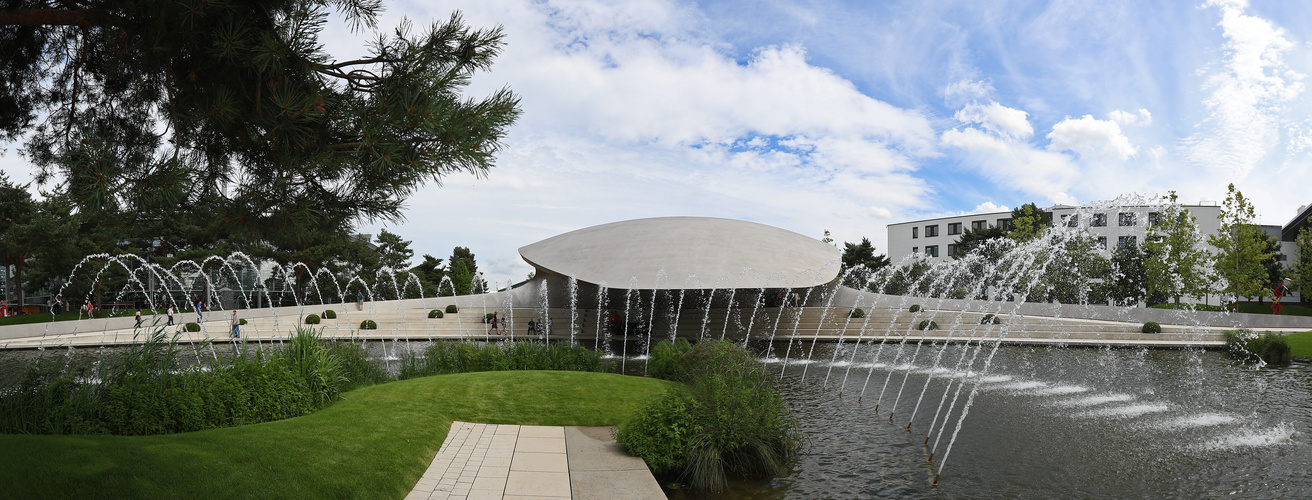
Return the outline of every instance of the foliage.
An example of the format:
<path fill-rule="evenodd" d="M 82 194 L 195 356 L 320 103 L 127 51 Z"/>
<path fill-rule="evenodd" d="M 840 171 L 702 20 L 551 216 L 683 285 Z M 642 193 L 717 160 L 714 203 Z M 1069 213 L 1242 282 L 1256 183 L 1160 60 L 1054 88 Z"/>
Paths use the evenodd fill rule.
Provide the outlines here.
<path fill-rule="evenodd" d="M 1116 249 L 1113 253 L 1111 261 L 1115 269 L 1113 277 L 1110 281 L 1109 297 L 1118 305 L 1126 306 L 1135 304 L 1147 297 L 1144 266 L 1145 255 L 1135 241 L 1129 241 Z"/>
<path fill-rule="evenodd" d="M 955 253 L 949 255 L 955 259 L 960 259 L 979 249 L 990 248 L 985 245 L 987 242 L 997 240 L 1006 237 L 1006 231 L 1000 227 L 994 226 L 989 226 L 978 230 L 972 229 L 966 229 L 958 239 Z M 992 260 L 995 261 L 1001 256 L 996 254 Z"/>
<path fill-rule="evenodd" d="M 248 324 L 248 322 L 245 318 L 241 318 L 240 320 L 239 318 L 239 325 L 243 325 L 243 326 Z"/>
<path fill-rule="evenodd" d="M 865 311 L 859 308 L 855 308 L 850 311 L 848 317 L 851 318 L 865 318 L 866 316 Z"/>
<path fill-rule="evenodd" d="M 840 276 L 843 276 L 843 285 L 851 288 L 863 290 L 868 289 L 871 280 L 875 274 L 891 264 L 887 256 L 883 254 L 876 255 L 874 245 L 864 236 L 859 244 L 845 242 L 841 257 L 841 263 Z"/>
<path fill-rule="evenodd" d="M 184 327 L 187 332 L 201 332 L 201 327 L 198 323 L 192 322 L 187 322 Z"/>
<path fill-rule="evenodd" d="M 314 314 L 308 314 L 304 319 L 304 324 L 313 325 L 320 324 L 321 319 L 318 315 Z"/>
<path fill-rule="evenodd" d="M 474 255 L 468 247 L 455 247 L 448 261 L 448 273 L 455 291 L 455 295 L 467 295 L 477 292 L 484 292 L 488 290 L 488 284 L 479 277 L 478 270 Z"/>
<path fill-rule="evenodd" d="M 1197 227 L 1196 218 L 1179 205 L 1176 193 L 1172 191 L 1162 199 L 1168 203 L 1159 211 L 1157 221 L 1149 226 L 1145 245 L 1146 255 L 1144 266 L 1146 291 L 1149 295 L 1158 294 L 1174 298 L 1178 304 L 1182 296 L 1200 297 L 1208 293 L 1207 272 L 1208 259 L 1206 253 L 1199 245 L 1202 239 Z"/>
<path fill-rule="evenodd" d="M 1216 234 L 1208 236 L 1208 242 L 1218 251 L 1214 254 L 1213 267 L 1217 279 L 1225 283 L 1225 290 L 1235 298 L 1265 296 L 1269 286 L 1267 269 L 1262 265 L 1271 255 L 1262 239 L 1262 232 L 1254 223 L 1256 216 L 1252 205 L 1231 183 L 1229 187 L 1229 193 L 1219 214 L 1220 226 Z"/>
<path fill-rule="evenodd" d="M 936 322 L 931 320 L 923 320 L 917 324 L 917 330 L 925 331 L 934 330 L 940 329 Z"/>
<path fill-rule="evenodd" d="M 360 323 L 359 330 L 372 330 L 377 329 L 377 323 L 373 320 L 369 319 L 368 320 L 364 320 Z"/>
<path fill-rule="evenodd" d="M 376 238 L 376 247 L 379 254 L 379 265 L 383 268 L 391 269 L 397 272 L 402 272 L 409 267 L 409 260 L 413 255 L 413 251 L 410 247 L 411 241 L 402 239 L 399 235 L 390 232 L 385 229 L 380 229 L 380 233 Z"/>
<path fill-rule="evenodd" d="M 991 313 L 989 313 L 982 316 L 980 320 L 980 324 L 995 324 L 993 325 L 1001 324 L 1001 318 Z"/>
<path fill-rule="evenodd" d="M 914 304 L 910 306 L 909 311 L 913 313 L 920 312 L 922 309 L 921 305 L 918 304 Z"/>
<path fill-rule="evenodd" d="M 1043 291 L 1039 297 L 1044 301 L 1053 301 L 1065 304 L 1086 304 L 1090 302 L 1105 302 L 1105 298 L 1100 297 L 1093 286 L 1093 278 L 1106 276 L 1113 266 L 1112 262 L 1097 252 L 1097 240 L 1085 232 L 1062 233 L 1056 237 L 1056 251 L 1050 253 L 1048 261 L 1044 267 L 1045 271 L 1040 281 Z"/>
<path fill-rule="evenodd" d="M 553 370 L 607 372 L 614 370 L 614 363 L 602 359 L 599 352 L 580 346 L 573 346 L 563 343 L 508 342 L 503 344 L 481 343 L 466 341 L 438 341 L 425 349 L 423 356 L 409 355 L 402 360 L 399 378 L 405 379 L 423 376 L 470 372 L 517 370 Z"/>
<path fill-rule="evenodd" d="M 1162 329 L 1160 325 L 1155 322 L 1150 321 L 1144 323 L 1141 329 L 1141 332 L 1147 334 L 1154 334 L 1161 333 Z"/>
<path fill-rule="evenodd" d="M 1267 364 L 1289 364 L 1292 360 L 1292 352 L 1290 344 L 1284 336 L 1277 333 L 1269 332 L 1259 335 L 1249 329 L 1240 329 L 1225 332 L 1227 349 L 1232 358 L 1247 362 L 1259 362 Z"/>
<path fill-rule="evenodd" d="M 689 378 L 685 372 L 686 366 L 682 359 L 692 348 L 692 344 L 686 339 L 679 338 L 672 341 L 662 341 L 653 346 L 647 364 L 647 375 L 653 377 L 667 380 L 684 381 Z"/>
<path fill-rule="evenodd" d="M 450 314 L 454 314 L 458 313 L 459 309 L 457 305 L 455 304 L 450 304 L 445 307 L 445 312 Z"/>
<path fill-rule="evenodd" d="M 334 310 L 330 309 L 326 309 L 322 315 L 322 319 L 336 319 L 337 316 Z"/>
<path fill-rule="evenodd" d="M 1285 336 L 1286 341 L 1290 346 L 1292 356 L 1298 358 L 1312 358 L 1312 331 L 1290 334 Z"/>
<path fill-rule="evenodd" d="M 326 348 L 320 340 L 319 334 L 314 328 L 297 328 L 296 332 L 285 345 L 284 349 L 273 355 L 274 362 L 281 362 L 287 366 L 305 382 L 313 404 L 317 407 L 325 404 L 336 396 L 342 384 L 348 381 L 339 371 L 341 360 Z"/>
<path fill-rule="evenodd" d="M 1204 304 L 1158 304 L 1150 307 L 1165 309 L 1179 309 L 1218 312 L 1230 311 L 1249 314 L 1275 314 L 1269 304 L 1247 303 L 1242 303 L 1227 307 Z M 1280 314 L 1290 316 L 1312 316 L 1312 307 L 1294 304 L 1285 304 Z"/>
<path fill-rule="evenodd" d="M 1295 244 L 1298 249 L 1299 259 L 1292 264 L 1290 272 L 1291 281 L 1289 286 L 1292 291 L 1299 291 L 1304 302 L 1312 302 L 1312 217 L 1307 221 L 1309 225 L 1302 228 L 1295 239 Z"/>
<path fill-rule="evenodd" d="M 436 318 L 444 318 L 444 313 L 440 310 L 435 309 L 428 312 L 427 317 L 431 319 Z"/>
<path fill-rule="evenodd" d="M 1018 243 L 1022 243 L 1036 239 L 1043 235 L 1052 224 L 1052 213 L 1043 211 L 1031 202 L 1012 210 L 1011 217 L 1012 228 L 1007 232 L 1007 237 Z"/>
<path fill-rule="evenodd" d="M 420 282 L 425 297 L 449 296 L 453 293 L 451 289 L 442 289 L 440 285 L 446 275 L 446 269 L 442 266 L 443 259 L 436 258 L 427 254 L 422 255 L 423 261 L 418 264 L 408 271 L 415 275 Z"/>
<path fill-rule="evenodd" d="M 721 491 L 729 477 L 768 477 L 782 473 L 786 463 L 798 450 L 800 440 L 793 417 L 780 396 L 772 378 L 752 353 L 731 341 L 704 341 L 690 347 L 664 340 L 652 350 L 652 362 L 663 367 L 656 371 L 688 385 L 670 389 L 664 397 L 649 404 L 618 428 L 615 440 L 631 454 L 641 457 L 655 473 L 687 481 L 694 490 Z"/>

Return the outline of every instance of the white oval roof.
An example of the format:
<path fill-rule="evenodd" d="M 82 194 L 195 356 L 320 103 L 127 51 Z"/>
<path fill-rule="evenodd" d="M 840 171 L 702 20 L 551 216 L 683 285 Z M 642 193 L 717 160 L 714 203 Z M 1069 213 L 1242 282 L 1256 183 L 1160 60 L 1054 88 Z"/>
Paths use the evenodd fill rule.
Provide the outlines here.
<path fill-rule="evenodd" d="M 789 231 L 757 223 L 737 220 L 699 217 L 662 217 L 617 222 L 584 228 L 549 238 L 520 248 L 521 257 L 539 269 L 610 288 L 665 289 L 756 288 L 810 287 L 830 282 L 838 276 L 841 253 L 837 248 L 814 239 Z M 661 270 L 666 276 L 657 282 Z"/>

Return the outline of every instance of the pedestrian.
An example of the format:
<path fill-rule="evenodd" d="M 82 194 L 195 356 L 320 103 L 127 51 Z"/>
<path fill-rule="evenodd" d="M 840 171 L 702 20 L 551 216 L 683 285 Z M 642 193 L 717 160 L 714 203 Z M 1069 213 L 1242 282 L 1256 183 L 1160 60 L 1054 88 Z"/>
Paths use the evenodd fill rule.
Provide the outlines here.
<path fill-rule="evenodd" d="M 86 310 L 88 319 L 89 318 L 94 318 L 94 306 L 89 300 L 86 304 Z"/>
<path fill-rule="evenodd" d="M 533 335 L 535 332 L 537 324 L 535 320 L 531 319 L 530 319 L 528 323 L 528 328 L 527 335 Z"/>
<path fill-rule="evenodd" d="M 141 311 L 137 310 L 135 314 L 135 324 L 134 328 L 140 328 L 142 324 L 142 318 Z"/>
<path fill-rule="evenodd" d="M 239 332 L 240 321 L 237 315 L 237 311 L 233 309 L 230 322 L 231 337 L 235 339 L 240 338 L 240 330 Z"/>
<path fill-rule="evenodd" d="M 488 334 L 496 333 L 497 329 L 497 321 L 498 321 L 496 312 L 493 312 L 490 321 L 490 326 L 488 332 Z"/>
<path fill-rule="evenodd" d="M 202 308 L 202 303 L 198 301 L 195 304 L 195 311 L 197 315 L 197 323 L 203 323 Z"/>
<path fill-rule="evenodd" d="M 166 312 L 167 316 L 167 325 L 165 326 L 170 326 L 174 325 L 174 309 L 172 305 L 169 305 Z"/>

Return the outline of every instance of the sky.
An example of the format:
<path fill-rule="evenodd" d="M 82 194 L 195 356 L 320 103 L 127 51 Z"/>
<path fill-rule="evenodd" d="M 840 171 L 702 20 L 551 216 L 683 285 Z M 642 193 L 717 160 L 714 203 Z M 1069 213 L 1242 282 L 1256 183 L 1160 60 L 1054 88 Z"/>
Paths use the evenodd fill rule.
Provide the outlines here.
<path fill-rule="evenodd" d="M 750 220 L 820 239 L 827 230 L 838 244 L 867 237 L 884 252 L 887 223 L 1014 207 L 1031 201 L 1043 206 L 1111 199 L 1124 194 L 1158 195 L 1175 190 L 1183 203 L 1223 200 L 1230 182 L 1253 201 L 1263 224 L 1286 224 L 1312 197 L 1312 104 L 1305 79 L 1312 70 L 1312 4 L 1299 1 L 831 1 L 505 0 L 389 1 L 378 25 L 386 29 L 408 18 L 419 28 L 459 11 L 472 27 L 502 26 L 507 44 L 490 72 L 478 74 L 466 93 L 482 97 L 506 85 L 521 97 L 523 116 L 508 132 L 495 167 L 484 176 L 454 175 L 430 184 L 408 200 L 403 223 L 365 222 L 360 232 L 376 233 L 382 226 L 412 242 L 416 262 L 424 253 L 445 259 L 456 245 L 472 249 L 487 280 L 502 284 L 526 278 L 532 268 L 519 257 L 517 248 L 567 231 L 620 220 L 664 216 L 706 216 Z M 362 53 L 364 37 L 333 23 L 322 37 L 329 52 L 343 59 Z M 20 183 L 31 173 L 10 147 L 0 166 Z"/>

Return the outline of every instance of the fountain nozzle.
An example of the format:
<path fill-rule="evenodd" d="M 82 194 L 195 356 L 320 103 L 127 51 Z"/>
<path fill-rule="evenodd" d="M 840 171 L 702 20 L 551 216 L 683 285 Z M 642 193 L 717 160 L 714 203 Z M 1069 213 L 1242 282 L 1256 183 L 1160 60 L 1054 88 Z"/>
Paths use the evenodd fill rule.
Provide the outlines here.
<path fill-rule="evenodd" d="M 932 459 L 935 453 L 931 452 L 928 457 L 927 462 L 932 463 Z"/>
<path fill-rule="evenodd" d="M 936 488 L 939 479 L 939 475 L 937 473 L 933 482 L 932 481 L 932 486 L 935 486 Z"/>
<path fill-rule="evenodd" d="M 906 427 L 906 430 L 909 432 L 911 432 L 911 424 L 910 421 Z"/>

